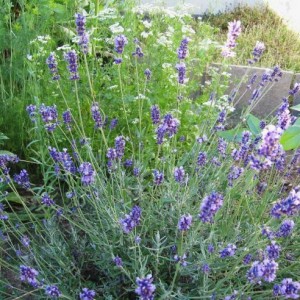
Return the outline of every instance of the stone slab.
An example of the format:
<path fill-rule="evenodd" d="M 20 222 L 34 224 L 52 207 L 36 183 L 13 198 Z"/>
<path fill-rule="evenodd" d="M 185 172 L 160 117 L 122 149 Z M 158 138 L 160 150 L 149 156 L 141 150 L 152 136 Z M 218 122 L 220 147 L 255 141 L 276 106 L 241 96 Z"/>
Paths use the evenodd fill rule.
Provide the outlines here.
<path fill-rule="evenodd" d="M 258 87 L 261 77 L 268 69 L 255 67 L 241 66 L 231 65 L 226 72 L 231 73 L 229 89 L 224 93 L 230 95 L 234 89 L 238 86 L 242 79 L 242 83 L 235 97 L 234 103 L 238 112 L 246 108 L 249 104 L 253 91 Z M 265 94 L 263 97 L 254 108 L 252 112 L 256 116 L 264 118 L 269 115 L 274 114 L 281 103 L 283 97 L 288 97 L 294 76 L 294 72 L 282 71 L 283 73 L 282 78 L 271 87 Z M 250 89 L 246 89 L 250 79 L 254 76 L 255 73 L 257 75 L 257 79 Z"/>

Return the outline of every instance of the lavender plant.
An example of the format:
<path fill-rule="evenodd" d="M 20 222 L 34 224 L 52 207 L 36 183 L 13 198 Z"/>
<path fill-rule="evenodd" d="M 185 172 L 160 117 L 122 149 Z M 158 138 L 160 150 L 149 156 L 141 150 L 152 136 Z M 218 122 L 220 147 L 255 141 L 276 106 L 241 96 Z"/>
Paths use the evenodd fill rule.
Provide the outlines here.
<path fill-rule="evenodd" d="M 246 127 L 252 109 L 263 97 L 269 82 L 276 84 L 282 75 L 279 67 L 264 75 L 257 87 L 259 91 L 242 113 L 242 120 L 231 135 L 227 132 L 227 119 L 235 102 L 234 96 L 217 110 L 211 105 L 204 105 L 200 99 L 189 100 L 189 83 L 186 79 L 191 63 L 191 56 L 197 48 L 189 27 L 171 48 L 170 35 L 160 35 L 158 49 L 162 52 L 170 52 L 169 59 L 171 76 L 164 75 L 164 67 L 147 69 L 166 57 L 154 57 L 147 47 L 147 42 L 130 38 L 126 32 L 113 32 L 112 64 L 99 69 L 94 65 L 97 43 L 93 44 L 93 36 L 88 32 L 90 15 L 76 14 L 75 23 L 79 48 L 70 49 L 55 62 L 52 51 L 46 62 L 49 66 L 48 73 L 42 74 L 53 82 L 52 87 L 62 100 L 61 105 L 37 103 L 30 105 L 27 110 L 45 150 L 43 176 L 48 179 L 40 186 L 31 180 L 32 175 L 24 169 L 14 174 L 10 167 L 18 162 L 18 157 L 0 153 L 0 194 L 1 250 L 3 254 L 0 258 L 4 295 L 29 296 L 33 299 L 49 298 L 82 299 L 230 299 L 271 299 L 275 297 L 300 298 L 299 267 L 299 227 L 300 191 L 298 178 L 291 175 L 290 164 L 299 162 L 296 150 L 291 160 L 280 143 L 281 137 L 295 121 L 290 114 L 286 98 L 269 124 Z M 229 59 L 241 29 L 240 20 L 230 24 L 225 56 Z M 151 20 L 144 20 L 135 7 L 136 20 L 146 28 L 141 37 L 154 39 L 151 22 L 155 22 L 157 17 L 151 12 Z M 96 73 L 104 75 L 107 68 L 112 68 L 109 78 L 116 87 L 116 93 L 110 94 L 111 88 L 105 80 L 99 92 Z M 253 64 L 262 54 L 263 46 L 259 44 L 253 54 Z M 111 11 L 101 11 L 96 17 L 100 19 Z M 182 23 L 189 16 L 176 16 Z M 286 180 L 292 182 L 292 188 L 286 188 Z M 10 194 L 15 198 L 16 206 L 10 200 Z M 219 101 L 212 96 L 209 104 Z M 117 96 L 108 103 L 109 95 Z M 297 89 L 292 89 L 291 94 L 298 93 Z M 63 64 L 63 56 L 68 64 Z M 167 20 L 172 17 L 165 14 Z"/>

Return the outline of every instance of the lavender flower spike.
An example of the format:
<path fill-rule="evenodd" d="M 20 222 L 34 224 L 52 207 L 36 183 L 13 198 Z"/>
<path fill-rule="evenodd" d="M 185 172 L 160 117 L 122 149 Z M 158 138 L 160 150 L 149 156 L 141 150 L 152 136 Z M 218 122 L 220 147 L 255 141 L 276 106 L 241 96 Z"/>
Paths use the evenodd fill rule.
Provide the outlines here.
<path fill-rule="evenodd" d="M 176 64 L 176 68 L 178 72 L 178 83 L 180 84 L 184 84 L 185 82 L 186 67 L 185 63 L 181 62 L 183 63 L 180 63 Z"/>
<path fill-rule="evenodd" d="M 76 54 L 75 50 L 72 50 L 64 54 L 64 58 L 67 62 L 68 63 L 68 67 L 70 74 L 70 80 L 77 80 L 80 78 L 78 72 L 77 58 L 77 54 Z"/>
<path fill-rule="evenodd" d="M 96 173 L 94 170 L 92 164 L 88 162 L 85 162 L 80 165 L 78 170 L 81 175 L 82 175 L 81 180 L 81 181 L 83 185 L 87 186 L 91 184 L 95 181 L 95 177 Z"/>
<path fill-rule="evenodd" d="M 124 50 L 125 45 L 129 44 L 127 39 L 124 35 L 120 35 L 115 38 L 115 50 L 118 54 L 122 54 Z"/>
<path fill-rule="evenodd" d="M 181 42 L 180 46 L 177 51 L 178 57 L 178 59 L 184 59 L 186 58 L 188 54 L 188 50 L 187 45 L 188 47 L 189 40 L 188 38 L 184 38 Z"/>
<path fill-rule="evenodd" d="M 83 53 L 86 54 L 88 53 L 88 48 L 89 36 L 85 28 L 86 21 L 86 17 L 84 15 L 77 13 L 79 14 L 75 14 L 75 20 L 77 32 L 79 38 L 78 45 L 80 46 Z"/>
<path fill-rule="evenodd" d="M 241 31 L 241 21 L 237 20 L 239 21 L 234 20 L 233 22 L 229 22 L 228 25 L 228 29 L 227 40 L 225 44 L 222 49 L 222 53 L 221 53 L 223 57 L 233 57 L 235 56 L 235 52 L 231 51 L 236 47 L 236 40 L 239 35 L 240 35 Z"/>
<path fill-rule="evenodd" d="M 181 231 L 188 231 L 186 230 L 190 229 L 192 222 L 192 216 L 189 214 L 185 215 L 181 216 L 181 217 L 178 223 L 178 229 Z"/>
<path fill-rule="evenodd" d="M 87 288 L 83 288 L 81 293 L 79 294 L 80 300 L 94 300 L 95 295 L 96 297 L 96 292 L 94 290 L 90 290 Z"/>
<path fill-rule="evenodd" d="M 49 56 L 46 60 L 46 64 L 48 65 L 50 72 L 52 75 L 52 80 L 59 80 L 60 78 L 60 76 L 58 72 L 57 63 L 56 59 L 55 54 L 54 52 L 51 52 Z"/>
<path fill-rule="evenodd" d="M 138 286 L 135 290 L 135 293 L 140 296 L 140 300 L 153 300 L 154 298 L 154 293 L 156 289 L 155 285 L 151 282 L 153 282 L 153 279 L 151 273 L 144 278 L 138 278 L 137 277 L 136 282 Z"/>
<path fill-rule="evenodd" d="M 223 199 L 224 199 L 222 195 L 216 192 L 212 192 L 212 193 L 204 198 L 201 204 L 200 209 L 200 214 L 198 215 L 201 221 L 204 223 L 210 222 L 211 223 L 213 222 L 213 218 L 217 212 L 221 207 L 223 204 Z"/>

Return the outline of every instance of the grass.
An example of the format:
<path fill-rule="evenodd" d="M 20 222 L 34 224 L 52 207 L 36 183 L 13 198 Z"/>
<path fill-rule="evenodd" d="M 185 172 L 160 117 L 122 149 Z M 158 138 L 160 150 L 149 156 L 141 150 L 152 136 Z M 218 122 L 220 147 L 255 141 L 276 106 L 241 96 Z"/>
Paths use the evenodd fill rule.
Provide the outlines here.
<path fill-rule="evenodd" d="M 282 69 L 296 72 L 300 72 L 300 38 L 299 34 L 289 29 L 284 23 L 283 19 L 274 12 L 268 6 L 262 7 L 260 6 L 252 8 L 245 6 L 241 6 L 232 11 L 216 15 L 206 15 L 202 20 L 208 22 L 213 26 L 219 28 L 218 40 L 225 43 L 227 31 L 228 22 L 237 19 L 241 20 L 243 27 L 242 33 L 238 39 L 238 45 L 235 51 L 239 54 L 231 63 L 245 65 L 254 46 L 257 41 L 265 42 L 266 50 L 257 66 L 270 67 L 278 64 Z"/>

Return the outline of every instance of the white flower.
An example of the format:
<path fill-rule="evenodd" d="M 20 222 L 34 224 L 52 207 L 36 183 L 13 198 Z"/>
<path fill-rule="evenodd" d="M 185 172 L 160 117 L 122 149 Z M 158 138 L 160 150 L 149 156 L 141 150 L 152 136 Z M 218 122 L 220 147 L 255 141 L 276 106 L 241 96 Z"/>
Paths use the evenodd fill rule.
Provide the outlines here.
<path fill-rule="evenodd" d="M 27 55 L 27 59 L 30 61 L 32 61 L 33 57 L 32 55 L 28 54 Z"/>
<path fill-rule="evenodd" d="M 149 29 L 150 28 L 152 27 L 152 23 L 147 20 L 143 21 L 141 21 L 144 26 Z"/>
<path fill-rule="evenodd" d="M 112 33 L 116 34 L 118 33 L 122 33 L 124 32 L 124 28 L 118 23 L 116 23 L 110 26 L 109 27 Z"/>
<path fill-rule="evenodd" d="M 159 44 L 165 46 L 169 46 L 173 44 L 173 43 L 170 39 L 169 41 L 165 35 L 160 35 L 158 39 L 157 40 L 157 44 Z"/>
<path fill-rule="evenodd" d="M 163 63 L 162 66 L 163 69 L 170 68 L 172 67 L 172 64 L 168 63 Z"/>
<path fill-rule="evenodd" d="M 139 119 L 137 118 L 135 118 L 132 122 L 132 124 L 135 124 L 139 123 Z"/>
<path fill-rule="evenodd" d="M 98 16 L 100 20 L 113 19 L 117 18 L 118 17 L 117 14 L 116 10 L 111 8 L 107 8 L 103 10 L 98 13 Z"/>
<path fill-rule="evenodd" d="M 149 35 L 153 35 L 151 31 L 150 32 L 146 32 L 144 30 L 141 34 L 142 37 L 146 39 Z"/>
<path fill-rule="evenodd" d="M 66 51 L 71 50 L 71 46 L 67 44 L 62 46 L 61 46 L 57 48 L 57 50 L 61 50 L 65 51 L 66 49 Z"/>
<path fill-rule="evenodd" d="M 185 33 L 195 34 L 195 32 L 191 26 L 187 25 L 183 25 L 182 28 L 182 33 L 184 33 L 187 34 Z"/>

